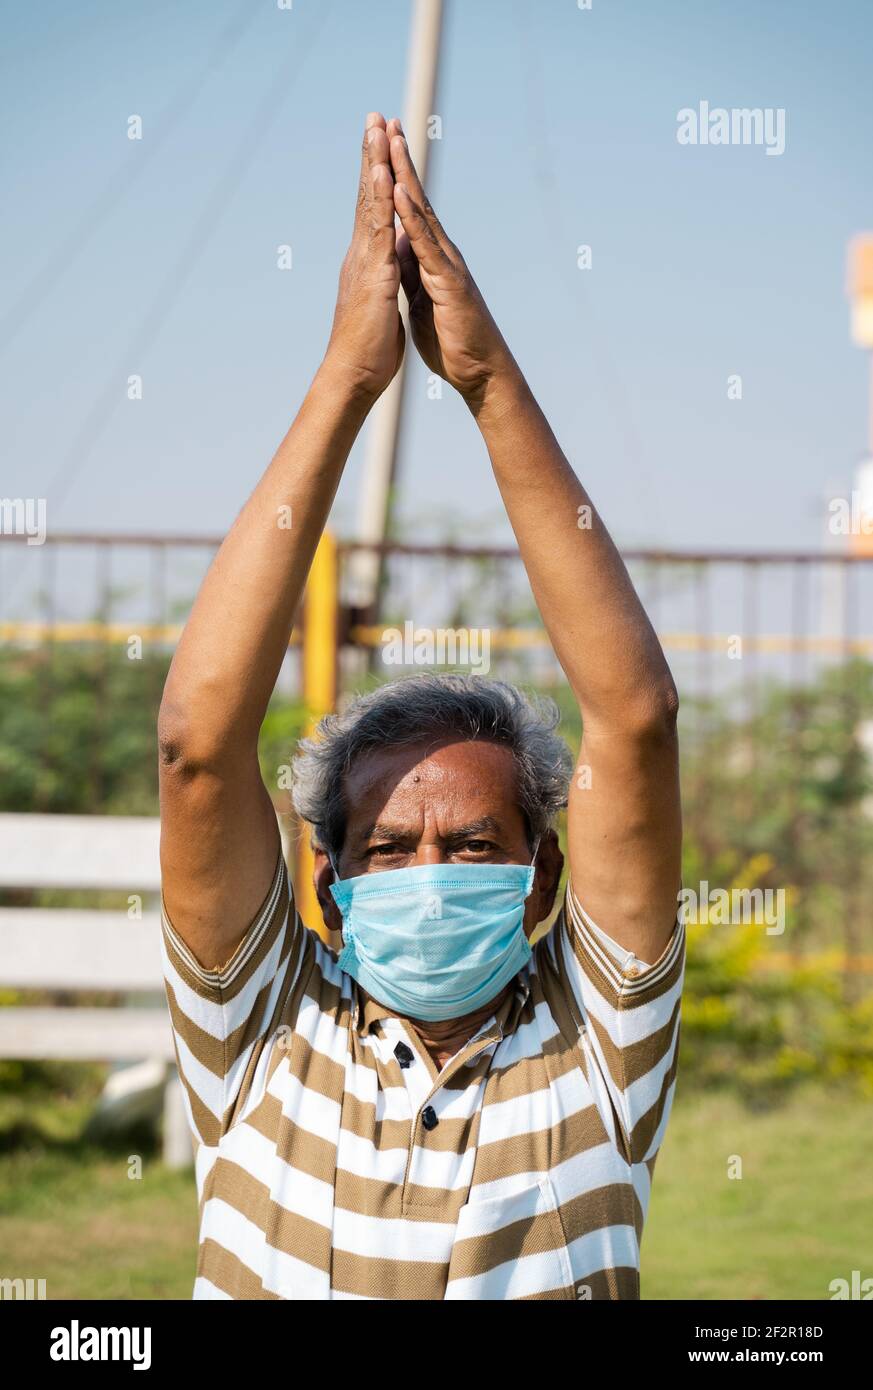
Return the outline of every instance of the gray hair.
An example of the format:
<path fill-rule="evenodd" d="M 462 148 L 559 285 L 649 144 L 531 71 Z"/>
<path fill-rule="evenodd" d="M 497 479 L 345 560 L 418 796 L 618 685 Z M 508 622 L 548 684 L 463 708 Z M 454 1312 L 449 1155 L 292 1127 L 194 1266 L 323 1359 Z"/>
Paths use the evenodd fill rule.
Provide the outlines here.
<path fill-rule="evenodd" d="M 299 815 L 313 827 L 313 841 L 337 862 L 344 843 L 347 814 L 342 780 L 358 756 L 383 748 L 395 748 L 445 736 L 493 742 L 509 747 L 514 756 L 518 773 L 518 796 L 531 847 L 552 824 L 557 811 L 566 805 L 573 758 L 565 741 L 554 732 L 560 718 L 555 702 L 546 697 L 529 696 L 508 683 L 470 675 L 421 673 L 380 686 L 371 692 L 354 697 L 342 713 L 328 715 L 320 721 L 314 738 L 301 740 L 293 765 L 292 801 Z"/>

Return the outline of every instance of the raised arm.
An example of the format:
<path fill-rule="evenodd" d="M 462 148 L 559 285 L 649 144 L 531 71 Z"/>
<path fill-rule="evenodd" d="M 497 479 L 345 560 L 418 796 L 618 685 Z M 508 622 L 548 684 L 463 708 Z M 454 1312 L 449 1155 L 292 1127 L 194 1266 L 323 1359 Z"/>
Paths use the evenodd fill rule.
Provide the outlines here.
<path fill-rule="evenodd" d="M 560 448 L 457 249 L 447 237 L 422 190 L 397 121 L 387 126 L 395 179 L 395 204 L 405 231 L 397 246 L 414 340 L 425 361 L 461 392 L 479 424 L 544 624 L 580 708 L 584 729 L 580 758 L 571 790 L 568 820 L 570 871 L 575 894 L 595 924 L 643 961 L 655 963 L 675 924 L 680 876 L 681 823 L 676 728 L 677 694 L 665 657 L 607 529 Z"/>
<path fill-rule="evenodd" d="M 399 271 L 395 248 L 393 185 L 384 119 L 375 113 L 368 118 L 363 144 L 360 186 L 351 245 L 343 265 L 333 326 L 327 352 L 295 421 L 221 547 L 203 583 L 176 652 L 165 687 L 159 720 L 162 881 L 168 918 L 203 967 L 212 969 L 227 962 L 265 898 L 276 867 L 280 839 L 271 800 L 259 774 L 257 738 L 288 644 L 295 612 L 351 446 L 372 404 L 397 371 L 405 342 L 398 310 Z"/>

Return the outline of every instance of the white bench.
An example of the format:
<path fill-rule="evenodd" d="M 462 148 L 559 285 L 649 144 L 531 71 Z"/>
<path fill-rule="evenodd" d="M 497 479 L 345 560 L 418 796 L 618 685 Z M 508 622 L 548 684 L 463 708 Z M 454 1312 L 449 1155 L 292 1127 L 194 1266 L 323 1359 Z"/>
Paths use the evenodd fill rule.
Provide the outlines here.
<path fill-rule="evenodd" d="M 159 821 L 153 818 L 0 814 L 0 888 L 123 891 L 132 911 L 28 907 L 0 909 L 0 987 L 78 992 L 109 989 L 127 995 L 124 1007 L 0 1007 L 0 1057 L 12 1059 L 118 1061 L 148 1060 L 162 1067 L 166 1083 L 164 1094 L 164 1159 L 173 1167 L 191 1162 L 191 1147 L 178 1078 L 169 1016 L 163 994 L 158 910 L 153 905 L 160 889 Z M 135 913 L 150 896 L 153 906 L 138 917 Z"/>

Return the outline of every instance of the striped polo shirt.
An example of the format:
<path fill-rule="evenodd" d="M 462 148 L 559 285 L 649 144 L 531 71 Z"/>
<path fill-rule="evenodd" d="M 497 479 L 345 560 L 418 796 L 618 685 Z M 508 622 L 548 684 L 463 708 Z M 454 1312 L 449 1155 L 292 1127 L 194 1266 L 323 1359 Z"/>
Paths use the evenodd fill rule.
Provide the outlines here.
<path fill-rule="evenodd" d="M 166 987 L 189 1120 L 195 1138 L 200 1237 L 195 1299 L 638 1299 L 639 1251 L 653 1171 L 674 1094 L 685 935 L 680 921 L 658 962 L 645 968 L 629 953 L 609 951 L 569 886 L 561 911 L 494 1014 L 440 1071 L 410 1025 L 370 999 L 337 963 L 337 954 L 299 920 L 281 855 L 268 896 L 229 963 L 220 970 L 203 970 L 162 913 Z"/>

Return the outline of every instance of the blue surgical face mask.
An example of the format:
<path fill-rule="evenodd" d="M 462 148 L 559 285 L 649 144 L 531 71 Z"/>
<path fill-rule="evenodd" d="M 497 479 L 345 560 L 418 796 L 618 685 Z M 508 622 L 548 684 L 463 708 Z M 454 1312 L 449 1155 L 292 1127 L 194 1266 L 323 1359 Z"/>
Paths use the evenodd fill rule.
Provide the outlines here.
<path fill-rule="evenodd" d="M 412 867 L 362 875 L 333 883 L 329 888 L 343 916 L 343 945 L 338 964 L 380 1003 L 412 1019 L 443 1020 L 464 1016 L 489 1003 L 532 956 L 523 927 L 524 905 L 533 885 L 536 864 L 446 864 Z"/>

